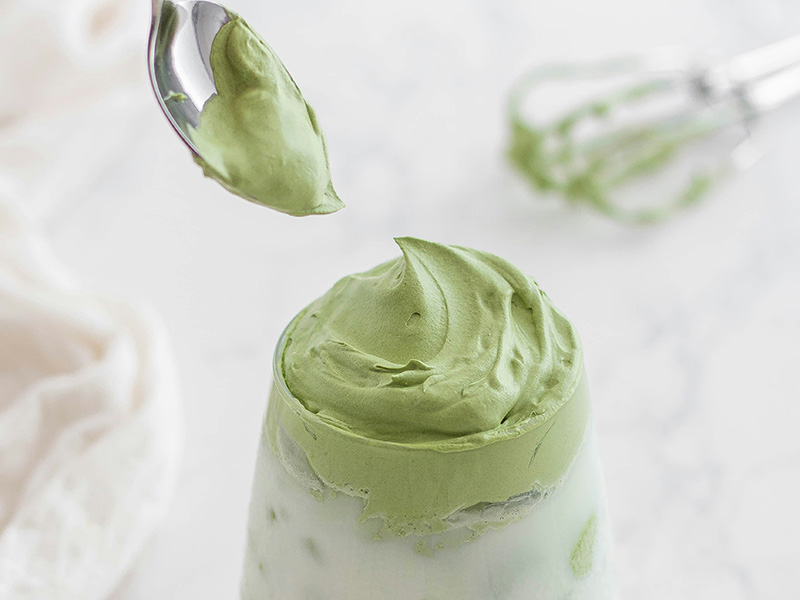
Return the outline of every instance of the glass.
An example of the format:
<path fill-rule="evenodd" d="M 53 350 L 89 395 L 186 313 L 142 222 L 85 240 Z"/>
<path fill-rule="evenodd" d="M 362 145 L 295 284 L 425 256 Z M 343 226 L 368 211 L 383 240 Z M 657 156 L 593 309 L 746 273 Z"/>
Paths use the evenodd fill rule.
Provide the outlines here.
<path fill-rule="evenodd" d="M 249 516 L 248 537 L 241 592 L 242 600 L 611 600 L 614 596 L 611 537 L 596 436 L 591 417 L 580 445 L 561 484 L 552 490 L 532 490 L 499 503 L 483 503 L 462 509 L 446 519 L 452 526 L 445 532 L 421 534 L 417 531 L 403 537 L 383 532 L 380 518 L 361 519 L 366 499 L 328 488 L 311 469 L 306 454 L 290 433 L 302 430 L 312 435 L 320 420 L 292 396 L 284 381 L 280 364 L 285 338 L 284 333 L 275 352 L 273 385 L 258 451 Z M 585 374 L 572 399 L 559 410 L 580 403 L 588 408 L 588 389 Z M 414 450 L 403 449 L 412 470 Z M 380 441 L 388 453 L 394 444 Z"/>

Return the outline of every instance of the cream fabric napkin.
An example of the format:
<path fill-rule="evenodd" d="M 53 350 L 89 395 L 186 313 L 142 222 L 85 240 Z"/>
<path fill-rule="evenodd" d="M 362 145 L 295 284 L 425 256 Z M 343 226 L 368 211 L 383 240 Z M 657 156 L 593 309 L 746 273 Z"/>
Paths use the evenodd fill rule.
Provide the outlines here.
<path fill-rule="evenodd" d="M 41 233 L 43 219 L 73 202 L 99 177 L 108 162 L 121 160 L 136 121 L 130 112 L 146 110 L 145 57 L 149 3 L 135 0 L 0 0 L 0 177 L 0 600 L 104 600 L 112 593 L 165 512 L 175 484 L 182 438 L 175 370 L 162 327 L 150 312 L 79 288 L 52 257 Z"/>
<path fill-rule="evenodd" d="M 69 209 L 105 169 L 123 156 L 126 146 L 134 142 L 137 127 L 143 114 L 152 112 L 153 118 L 160 118 L 148 90 L 145 51 L 149 27 L 150 1 L 144 0 L 0 0 L 0 173 L 13 183 L 24 202 L 20 209 L 31 215 L 47 218 L 54 212 Z"/>
<path fill-rule="evenodd" d="M 181 442 L 176 375 L 162 329 L 151 315 L 123 303 L 84 292 L 69 283 L 41 240 L 19 215 L 0 203 L 0 598 L 4 600 L 99 600 L 109 596 L 164 513 L 174 488 Z"/>

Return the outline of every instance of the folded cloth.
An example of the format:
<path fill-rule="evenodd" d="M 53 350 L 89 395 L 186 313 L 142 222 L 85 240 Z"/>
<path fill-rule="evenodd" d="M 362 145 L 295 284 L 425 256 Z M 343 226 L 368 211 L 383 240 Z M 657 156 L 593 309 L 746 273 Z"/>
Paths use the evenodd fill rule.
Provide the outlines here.
<path fill-rule="evenodd" d="M 104 600 L 111 594 L 164 513 L 177 477 L 177 464 L 182 442 L 175 371 L 162 328 L 149 312 L 79 289 L 55 261 L 37 230 L 54 210 L 62 210 L 94 185 L 107 167 L 118 162 L 153 102 L 146 82 L 145 51 L 150 3 L 133 0 L 0 0 L 0 229 L 0 600 Z"/>
<path fill-rule="evenodd" d="M 145 311 L 83 291 L 69 281 L 29 222 L 0 199 L 0 600 L 101 600 L 112 592 L 165 511 L 174 486 L 181 439 L 175 371 L 161 326 Z"/>

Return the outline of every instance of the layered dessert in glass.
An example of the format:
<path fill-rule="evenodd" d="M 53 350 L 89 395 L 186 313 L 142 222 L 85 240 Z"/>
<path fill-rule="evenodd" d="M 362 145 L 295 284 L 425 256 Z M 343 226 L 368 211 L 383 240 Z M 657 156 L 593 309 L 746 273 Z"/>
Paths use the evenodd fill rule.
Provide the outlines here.
<path fill-rule="evenodd" d="M 295 317 L 282 336 L 275 353 L 273 385 L 259 447 L 252 494 L 241 598 L 250 600 L 611 600 L 614 596 L 611 541 L 602 476 L 580 343 L 574 328 L 533 281 L 508 262 L 485 252 L 406 238 L 397 239 L 403 256 L 344 279 Z"/>

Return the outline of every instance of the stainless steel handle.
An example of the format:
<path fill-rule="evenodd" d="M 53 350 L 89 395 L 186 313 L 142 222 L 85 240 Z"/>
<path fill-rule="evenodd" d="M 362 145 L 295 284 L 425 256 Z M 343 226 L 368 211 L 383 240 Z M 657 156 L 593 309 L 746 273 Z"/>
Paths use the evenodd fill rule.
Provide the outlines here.
<path fill-rule="evenodd" d="M 800 94 L 800 35 L 796 35 L 780 41 L 752 50 L 745 52 L 723 62 L 699 70 L 695 73 L 694 80 L 699 90 L 709 102 L 727 101 L 731 98 L 738 98 L 746 115 L 751 117 L 775 108 Z"/>
<path fill-rule="evenodd" d="M 731 80 L 736 83 L 747 83 L 754 82 L 766 76 L 800 64 L 800 35 L 796 35 L 780 41 L 740 54 L 727 61 L 725 67 Z"/>
<path fill-rule="evenodd" d="M 785 68 L 746 87 L 743 91 L 744 96 L 749 104 L 756 112 L 761 113 L 775 109 L 800 95 L 800 63 L 792 67 Z"/>

